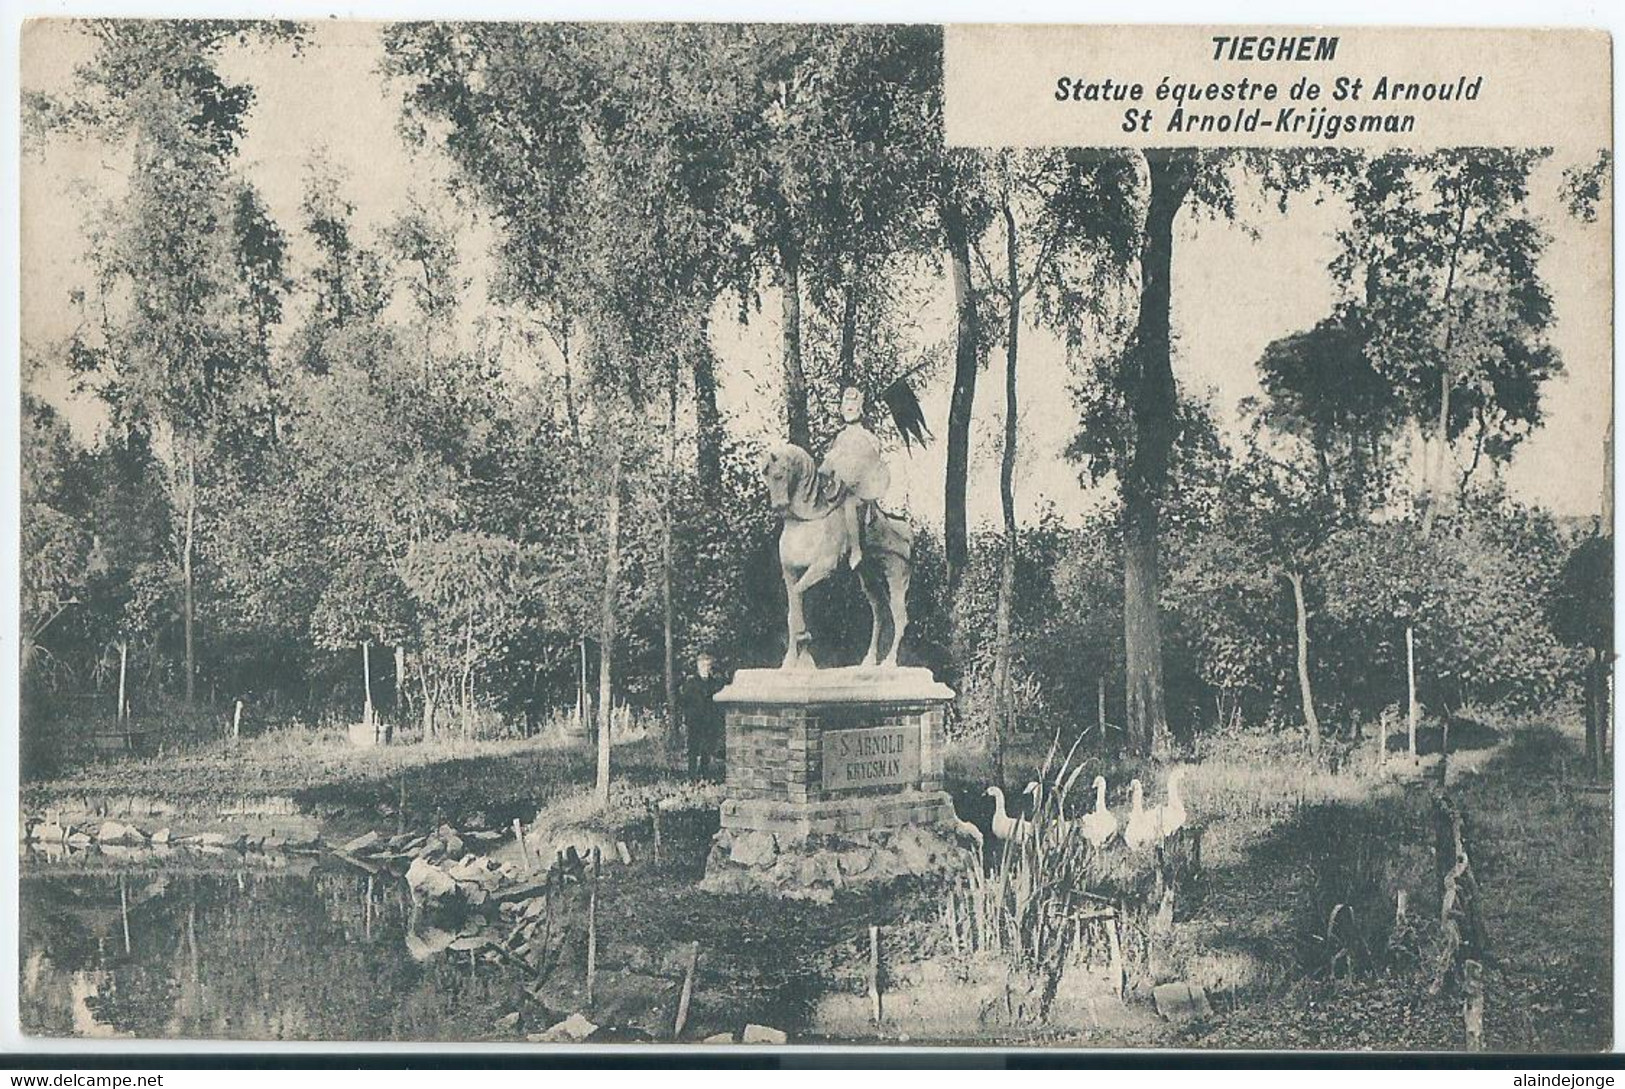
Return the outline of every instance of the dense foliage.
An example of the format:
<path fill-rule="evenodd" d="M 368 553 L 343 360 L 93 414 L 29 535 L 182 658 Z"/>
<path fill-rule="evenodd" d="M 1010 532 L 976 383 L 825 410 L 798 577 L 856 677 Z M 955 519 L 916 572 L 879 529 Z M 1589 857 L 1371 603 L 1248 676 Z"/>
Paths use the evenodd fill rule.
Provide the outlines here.
<path fill-rule="evenodd" d="M 930 379 L 951 353 L 921 335 L 918 315 L 937 291 L 955 295 L 955 378 L 944 527 L 920 527 L 904 659 L 928 664 L 961 690 L 956 729 L 1099 730 L 1145 749 L 1242 718 L 1334 734 L 1405 700 L 1405 632 L 1414 638 L 1424 703 L 1445 714 L 1473 704 L 1539 705 L 1577 684 L 1583 647 L 1600 653 L 1608 545 L 1502 496 L 1494 474 L 1541 419 L 1541 390 L 1560 370 L 1539 263 L 1547 238 L 1527 203 L 1537 152 L 1315 159 L 1187 155 L 977 155 L 940 146 L 939 36 L 932 28 L 401 24 L 384 31 L 388 84 L 401 95 L 403 130 L 451 163 L 451 191 L 414 202 L 379 230 L 358 227 L 353 181 L 319 158 L 310 164 L 297 222 L 275 223 L 239 154 L 254 89 L 221 76 L 226 51 L 300 48 L 297 26 L 197 22 L 91 25 L 94 55 L 61 98 L 30 97 L 32 131 L 89 134 L 128 154 L 128 192 L 89 212 L 91 281 L 70 300 L 83 319 L 68 343 L 31 346 L 36 367 L 74 372 L 107 421 L 88 441 L 38 396 L 23 402 L 23 643 L 30 736 L 48 737 L 56 722 L 120 714 L 113 692 L 151 721 L 168 700 L 249 706 L 250 729 L 279 717 L 356 719 L 365 704 L 424 736 L 526 731 L 562 710 L 585 720 L 595 700 L 661 708 L 685 659 L 706 648 L 727 668 L 775 663 L 783 653 L 775 521 L 759 495 L 758 458 L 718 410 L 713 320 L 757 320 L 766 291 L 780 295 L 786 434 L 822 447 L 844 383 L 877 394 L 905 374 Z M 1344 202 L 1332 314 L 1266 347 L 1240 442 L 1173 382 L 1168 278 L 1146 288 L 1144 269 L 1171 261 L 1177 221 L 1195 209 L 1234 219 L 1251 178 L 1276 195 L 1311 189 Z M 1057 334 L 1076 362 L 1079 430 L 1068 454 L 1112 499 L 1092 513 L 1054 509 L 1016 524 L 1017 339 L 1026 322 Z M 1004 346 L 1003 526 L 964 533 L 964 461 L 977 367 Z M 852 578 L 838 577 L 808 602 L 821 654 L 854 658 L 870 619 Z M 479 281 L 459 262 L 472 215 L 494 227 L 494 271 Z M 1400 487 L 1407 427 L 1433 437 L 1420 493 Z M 1446 455 L 1468 458 L 1447 488 Z"/>

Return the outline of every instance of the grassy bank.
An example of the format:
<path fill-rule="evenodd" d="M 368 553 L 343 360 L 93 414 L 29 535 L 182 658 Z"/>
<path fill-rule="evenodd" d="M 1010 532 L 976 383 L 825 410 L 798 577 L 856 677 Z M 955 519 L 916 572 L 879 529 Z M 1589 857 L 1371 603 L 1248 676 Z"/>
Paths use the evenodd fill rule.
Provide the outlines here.
<path fill-rule="evenodd" d="M 1465 1042 L 1460 998 L 1447 987 L 1434 991 L 1438 900 L 1428 783 L 1370 775 L 1305 778 L 1297 803 L 1272 816 L 1215 820 L 1215 847 L 1199 901 L 1178 929 L 1186 970 L 1215 986 L 1228 1013 L 1216 1027 L 1183 1038 L 1197 1046 L 1357 1049 L 1459 1049 Z M 1500 727 L 1494 744 L 1455 760 L 1448 789 L 1465 814 L 1487 932 L 1485 1047 L 1504 1051 L 1597 1051 L 1611 1046 L 1612 826 L 1609 794 L 1597 792 L 1581 770 L 1580 742 L 1573 732 L 1526 724 Z M 1397 896 L 1407 893 L 1408 918 L 1396 919 Z"/>
<path fill-rule="evenodd" d="M 541 804 L 592 779 L 594 755 L 590 744 L 552 736 L 519 741 L 423 742 L 364 748 L 351 746 L 342 731 L 289 727 L 235 743 L 217 741 L 151 758 L 107 760 L 84 764 L 59 777 L 22 784 L 22 803 L 29 813 L 117 797 L 155 798 L 182 810 L 202 814 L 254 800 L 288 799 L 303 811 L 344 824 L 427 826 L 444 819 L 460 824 L 478 816 L 495 825 L 533 816 Z M 631 784 L 651 783 L 668 775 L 668 758 L 657 742 L 642 739 L 615 746 L 616 781 Z"/>

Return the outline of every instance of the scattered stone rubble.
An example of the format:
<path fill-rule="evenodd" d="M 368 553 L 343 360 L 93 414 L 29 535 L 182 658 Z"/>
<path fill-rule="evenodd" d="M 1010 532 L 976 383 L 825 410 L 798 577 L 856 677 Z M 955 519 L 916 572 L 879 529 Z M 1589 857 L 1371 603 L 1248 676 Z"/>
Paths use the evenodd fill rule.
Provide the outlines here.
<path fill-rule="evenodd" d="M 838 891 L 869 883 L 884 882 L 907 875 L 958 872 L 973 846 L 962 839 L 953 824 L 914 826 L 852 834 L 782 838 L 767 830 L 720 830 L 714 839 L 701 888 L 726 893 L 762 893 L 828 904 Z"/>
<path fill-rule="evenodd" d="M 90 819 L 81 824 L 63 822 L 53 814 L 25 818 L 22 833 L 23 845 L 62 845 L 82 849 L 94 846 L 128 848 L 183 848 L 207 851 L 236 850 L 240 852 L 258 851 L 262 852 L 289 851 L 312 853 L 324 849 L 320 834 L 297 829 L 271 830 L 265 833 L 238 832 L 234 834 L 209 831 L 181 834 L 174 833 L 169 827 L 161 827 L 149 832 L 134 824 L 111 820 Z"/>

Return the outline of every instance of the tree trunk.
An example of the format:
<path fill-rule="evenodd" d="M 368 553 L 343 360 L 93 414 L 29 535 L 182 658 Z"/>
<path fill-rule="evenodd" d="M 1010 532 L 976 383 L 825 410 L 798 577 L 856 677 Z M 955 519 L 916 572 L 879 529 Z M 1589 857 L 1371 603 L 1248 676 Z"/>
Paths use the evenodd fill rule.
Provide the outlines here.
<path fill-rule="evenodd" d="M 1614 463 L 1614 426 L 1611 414 L 1606 427 L 1603 448 L 1603 483 L 1601 501 L 1601 529 L 1612 536 L 1614 515 Z"/>
<path fill-rule="evenodd" d="M 1124 555 L 1124 627 L 1126 702 L 1126 738 L 1130 750 L 1140 755 L 1162 755 L 1170 748 L 1164 695 L 1159 616 L 1157 519 L 1155 512 L 1142 511 L 1125 526 Z"/>
<path fill-rule="evenodd" d="M 583 636 L 579 641 L 579 664 L 578 695 L 576 711 L 577 732 L 583 735 L 587 732 L 590 707 L 588 691 L 588 668 L 587 639 Z"/>
<path fill-rule="evenodd" d="M 1140 309 L 1134 336 L 1124 357 L 1126 400 L 1132 431 L 1132 452 L 1122 474 L 1124 561 L 1124 627 L 1127 741 L 1132 750 L 1143 755 L 1165 756 L 1170 747 L 1165 701 L 1159 609 L 1159 514 L 1176 430 L 1177 392 L 1171 365 L 1171 271 L 1174 223 L 1195 175 L 1194 151 L 1176 150 L 1148 153 L 1150 195 L 1141 257 Z"/>
<path fill-rule="evenodd" d="M 397 731 L 403 728 L 403 719 L 406 702 L 406 670 L 404 648 L 397 643 L 394 649 L 395 692 L 393 717 Z"/>
<path fill-rule="evenodd" d="M 1583 699 L 1586 731 L 1586 753 L 1592 778 L 1600 778 L 1606 774 L 1608 766 L 1608 739 L 1610 719 L 1609 676 L 1609 661 L 1605 651 L 1594 647 L 1587 665 Z"/>
<path fill-rule="evenodd" d="M 1448 431 L 1448 420 L 1454 373 L 1448 357 L 1444 363 L 1440 379 L 1440 406 L 1435 428 L 1434 470 L 1427 483 L 1428 498 L 1424 511 L 1421 529 L 1423 537 L 1430 536 L 1437 518 L 1439 507 L 1444 502 L 1445 489 L 1443 485 L 1449 446 Z"/>
<path fill-rule="evenodd" d="M 1097 725 L 1101 747 L 1105 748 L 1107 728 L 1106 723 L 1106 678 L 1103 673 L 1097 680 Z"/>
<path fill-rule="evenodd" d="M 117 705 L 116 720 L 121 725 L 127 717 L 126 710 L 127 703 L 126 690 L 128 643 L 124 639 L 118 642 L 119 656 L 118 703 Z"/>
<path fill-rule="evenodd" d="M 465 737 L 470 736 L 473 728 L 473 709 L 474 689 L 473 680 L 475 661 L 473 642 L 473 617 L 471 612 L 465 623 L 465 656 L 461 695 L 463 730 Z"/>
<path fill-rule="evenodd" d="M 1319 752 L 1321 738 L 1320 725 L 1314 706 L 1309 665 L 1309 638 L 1302 576 L 1293 570 L 1284 573 L 1292 588 L 1295 610 L 1297 641 L 1297 655 L 1296 659 L 1301 703 L 1308 745 L 1312 752 Z"/>
<path fill-rule="evenodd" d="M 1003 781 L 1006 738 L 1013 732 L 1014 720 L 1011 648 L 1011 616 L 1014 587 L 1015 553 L 1007 536 L 1001 559 L 999 590 L 996 609 L 996 641 L 994 706 L 989 739 L 989 750 L 995 780 Z"/>
<path fill-rule="evenodd" d="M 860 289 L 858 273 L 855 268 L 849 273 L 844 292 L 839 351 L 840 381 L 843 387 L 854 385 L 856 380 L 855 356 Z"/>
<path fill-rule="evenodd" d="M 695 392 L 697 471 L 702 496 L 717 496 L 721 489 L 721 417 L 718 405 L 714 355 L 709 338 L 709 317 L 702 320 L 693 355 L 692 370 Z"/>
<path fill-rule="evenodd" d="M 193 567 L 197 505 L 197 494 L 195 452 L 189 449 L 187 456 L 187 480 L 182 553 L 184 647 L 185 663 L 184 691 L 186 703 L 190 705 L 194 702 L 196 671 L 195 646 L 195 612 Z"/>
<path fill-rule="evenodd" d="M 971 425 L 978 372 L 980 331 L 970 264 L 970 239 L 960 209 L 945 200 L 939 211 L 949 258 L 956 316 L 955 371 L 946 434 L 946 474 L 944 498 L 944 541 L 949 598 L 953 598 L 968 561 L 968 537 L 966 503 Z"/>
<path fill-rule="evenodd" d="M 1600 764 L 1598 739 L 1599 705 L 1596 696 L 1596 681 L 1595 650 L 1592 658 L 1586 662 L 1583 675 L 1582 692 L 1582 705 L 1584 728 L 1584 757 L 1591 774 L 1595 777 Z"/>
<path fill-rule="evenodd" d="M 1599 777 L 1607 774 L 1610 766 L 1611 740 L 1611 715 L 1610 660 L 1599 652 L 1593 661 L 1596 674 L 1596 696 L 1598 727 L 1597 734 L 1598 756 L 1594 772 Z"/>
<path fill-rule="evenodd" d="M 363 653 L 363 669 L 364 691 L 363 724 L 371 729 L 374 723 L 374 710 L 371 685 L 370 658 L 370 640 L 363 640 L 361 646 Z"/>
<path fill-rule="evenodd" d="M 1017 452 L 1018 424 L 1017 374 L 1021 296 L 1018 272 L 1018 243 L 1015 218 L 1007 203 L 1003 210 L 1006 238 L 1006 294 L 1008 306 L 1008 320 L 1006 332 L 1005 419 L 1000 476 L 1000 492 L 1004 539 L 996 617 L 996 672 L 994 722 L 990 742 L 995 776 L 1002 780 L 1005 742 L 1014 727 L 1014 698 L 1012 676 L 1012 641 L 1011 628 L 1018 533 L 1014 504 L 1013 478 Z"/>
<path fill-rule="evenodd" d="M 1416 692 L 1416 682 L 1413 628 L 1408 625 L 1405 634 L 1407 657 L 1407 691 L 1408 695 L 1407 714 L 1408 748 L 1409 755 L 1415 760 L 1418 754 L 1417 741 L 1419 710 Z"/>
<path fill-rule="evenodd" d="M 575 397 L 570 350 L 570 339 L 567 327 L 556 338 L 563 368 L 562 377 L 563 397 L 573 445 L 579 452 L 583 446 L 580 423 L 580 411 Z"/>
<path fill-rule="evenodd" d="M 811 447 L 806 380 L 802 364 L 800 320 L 799 254 L 790 246 L 781 247 L 781 284 L 783 356 L 787 431 L 788 441 L 805 449 Z"/>
<path fill-rule="evenodd" d="M 429 740 L 435 735 L 435 711 L 434 702 L 428 680 L 426 668 L 421 660 L 420 654 L 419 669 L 419 676 L 422 698 L 421 716 L 424 740 Z"/>
<path fill-rule="evenodd" d="M 674 358 L 669 374 L 666 486 L 663 502 L 663 517 L 661 547 L 661 580 L 663 643 L 664 720 L 665 745 L 669 748 L 675 745 L 677 731 L 676 712 L 675 611 L 673 592 L 673 505 L 676 488 L 676 472 L 677 388 L 678 372 Z"/>
<path fill-rule="evenodd" d="M 621 454 L 618 444 L 612 452 L 606 502 L 606 548 L 603 591 L 600 618 L 599 704 L 596 773 L 596 795 L 601 806 L 607 807 L 610 799 L 612 695 L 612 662 L 616 633 L 616 618 L 620 561 L 619 542 Z"/>
<path fill-rule="evenodd" d="M 1451 394 L 1455 376 L 1452 357 L 1455 319 L 1451 308 L 1467 211 L 1466 197 L 1461 196 L 1441 306 L 1445 313 L 1445 327 L 1441 377 L 1441 399 L 1436 426 L 1435 470 L 1427 481 L 1428 500 L 1425 506 L 1421 530 L 1424 537 L 1430 536 L 1445 495 L 1444 479 L 1449 447 L 1448 423 Z"/>

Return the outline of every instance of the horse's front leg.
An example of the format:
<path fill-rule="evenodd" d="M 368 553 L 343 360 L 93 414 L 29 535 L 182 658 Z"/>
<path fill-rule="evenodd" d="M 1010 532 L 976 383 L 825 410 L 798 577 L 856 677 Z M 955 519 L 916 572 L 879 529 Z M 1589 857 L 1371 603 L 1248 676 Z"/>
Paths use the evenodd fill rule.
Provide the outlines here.
<path fill-rule="evenodd" d="M 870 568 L 860 572 L 860 584 L 871 608 L 872 619 L 871 636 L 867 652 L 859 665 L 870 668 L 875 665 L 878 652 L 882 620 L 882 608 L 884 603 L 878 587 L 875 585 L 876 576 Z"/>
<path fill-rule="evenodd" d="M 894 629 L 892 642 L 882 666 L 896 667 L 900 645 L 909 622 L 907 595 L 911 574 L 911 567 L 908 561 L 895 557 L 893 562 L 888 563 L 887 579 L 891 617 Z"/>
<path fill-rule="evenodd" d="M 788 568 L 783 568 L 783 576 L 787 592 L 787 650 L 781 668 L 791 669 L 797 666 L 800 655 L 800 645 L 802 640 L 804 627 L 802 595 L 796 579 Z"/>
<path fill-rule="evenodd" d="M 830 555 L 821 556 L 806 568 L 795 584 L 796 589 L 798 594 L 802 593 L 821 582 L 833 573 L 840 554 L 837 552 Z"/>

